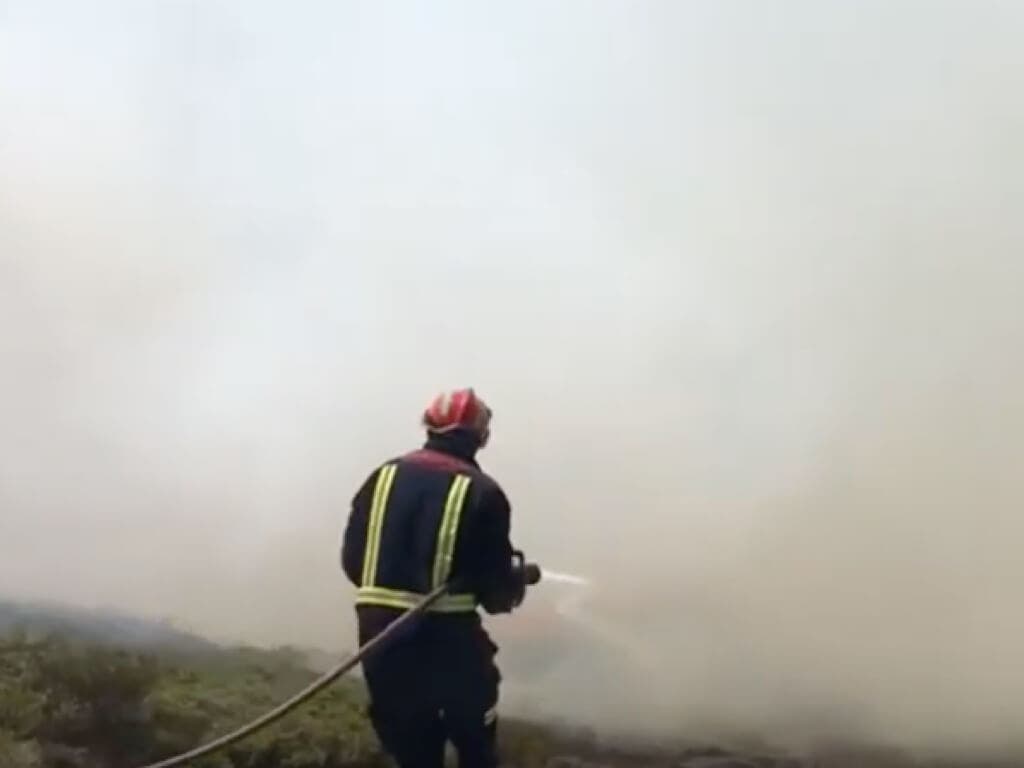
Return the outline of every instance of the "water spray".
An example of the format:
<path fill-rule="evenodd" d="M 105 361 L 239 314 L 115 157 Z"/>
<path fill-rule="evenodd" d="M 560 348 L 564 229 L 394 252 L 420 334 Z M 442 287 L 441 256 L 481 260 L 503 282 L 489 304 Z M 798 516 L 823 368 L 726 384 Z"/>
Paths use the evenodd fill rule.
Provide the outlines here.
<path fill-rule="evenodd" d="M 544 568 L 543 571 L 543 580 L 579 586 L 590 586 L 590 580 L 582 576 L 552 570 Z"/>
<path fill-rule="evenodd" d="M 544 568 L 543 573 L 543 580 L 581 589 L 573 590 L 557 601 L 554 608 L 556 613 L 567 618 L 579 621 L 586 592 L 591 585 L 591 581 L 585 577 L 570 573 L 551 570 Z"/>
<path fill-rule="evenodd" d="M 594 583 L 585 576 L 543 568 L 543 581 L 554 582 L 578 588 L 573 590 L 557 601 L 554 607 L 556 613 L 572 622 L 595 638 L 599 638 L 610 646 L 616 649 L 621 659 L 626 660 L 633 670 L 638 670 L 645 674 L 657 675 L 659 671 L 658 655 L 644 648 L 643 640 L 632 633 L 613 624 L 602 621 L 599 615 L 589 609 L 587 595 Z"/>

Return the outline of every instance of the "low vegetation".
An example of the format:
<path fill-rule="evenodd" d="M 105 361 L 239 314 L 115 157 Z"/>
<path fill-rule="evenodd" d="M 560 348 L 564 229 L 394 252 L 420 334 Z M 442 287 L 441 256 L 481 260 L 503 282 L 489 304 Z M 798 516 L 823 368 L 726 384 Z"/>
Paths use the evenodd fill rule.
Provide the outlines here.
<path fill-rule="evenodd" d="M 258 715 L 314 678 L 293 654 L 244 650 L 213 653 L 160 655 L 50 636 L 35 637 L 13 632 L 0 643 L 0 765 L 21 768 L 132 768 L 191 748 Z M 382 764 L 363 715 L 363 693 L 356 683 L 344 680 L 273 727 L 195 765 L 211 768 L 328 768 Z"/>
<path fill-rule="evenodd" d="M 16 627 L 9 623 L 0 633 L 0 768 L 134 768 L 176 754 L 234 729 L 287 698 L 315 678 L 306 653 L 293 649 L 263 650 L 248 648 L 227 649 L 178 637 L 125 647 L 92 633 L 78 634 L 74 626 Z M 343 679 L 272 727 L 221 752 L 192 764 L 198 768 L 371 768 L 391 765 L 381 753 L 364 715 L 366 696 L 358 678 Z M 617 768 L 647 766 L 682 768 L 797 768 L 809 764 L 824 768 L 905 768 L 909 763 L 893 755 L 841 756 L 806 763 L 778 757 L 742 758 L 710 750 L 645 753 L 613 748 L 566 728 L 504 721 L 501 734 L 505 764 L 519 768 Z"/>
<path fill-rule="evenodd" d="M 303 687 L 317 675 L 306 667 L 303 654 L 294 650 L 142 651 L 70 637 L 14 631 L 0 639 L 0 765 L 4 768 L 133 768 L 184 751 L 242 725 Z M 219 753 L 193 763 L 199 768 L 371 768 L 391 765 L 381 753 L 364 715 L 366 696 L 357 677 L 339 682 L 268 729 Z M 600 747 L 587 735 L 519 722 L 504 722 L 501 734 L 506 762 L 520 768 L 653 765 L 649 760 Z M 667 758 L 658 765 L 681 765 Z"/>

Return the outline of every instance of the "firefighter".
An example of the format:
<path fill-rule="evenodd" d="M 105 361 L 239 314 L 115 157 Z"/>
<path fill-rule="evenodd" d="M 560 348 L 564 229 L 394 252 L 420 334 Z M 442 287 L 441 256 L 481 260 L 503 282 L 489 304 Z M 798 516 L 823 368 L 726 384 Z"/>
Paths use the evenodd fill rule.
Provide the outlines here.
<path fill-rule="evenodd" d="M 434 588 L 448 581 L 449 591 L 394 642 L 363 660 L 363 670 L 369 693 L 369 716 L 380 743 L 402 768 L 442 768 L 446 742 L 452 742 L 462 768 L 489 768 L 498 764 L 496 739 L 498 694 L 501 676 L 494 659 L 498 649 L 484 629 L 478 607 L 490 614 L 510 613 L 522 603 L 528 585 L 540 577 L 537 568 L 517 566 L 510 536 L 510 504 L 500 485 L 481 470 L 475 454 L 488 443 L 492 411 L 471 387 L 444 393 L 435 398 L 422 416 L 427 437 L 423 447 L 375 467 L 355 494 L 343 538 L 341 561 L 347 577 L 355 585 L 359 643 L 366 643 Z"/>

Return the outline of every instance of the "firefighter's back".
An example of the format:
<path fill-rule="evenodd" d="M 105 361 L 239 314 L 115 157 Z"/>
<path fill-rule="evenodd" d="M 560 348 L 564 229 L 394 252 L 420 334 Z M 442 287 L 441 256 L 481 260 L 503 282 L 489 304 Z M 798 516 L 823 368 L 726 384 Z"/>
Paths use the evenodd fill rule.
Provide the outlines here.
<path fill-rule="evenodd" d="M 362 615 L 369 606 L 402 612 L 414 606 L 424 595 L 443 584 L 452 583 L 452 590 L 429 610 L 431 614 L 454 617 L 458 614 L 475 617 L 479 597 L 472 591 L 478 564 L 476 555 L 484 549 L 474 540 L 480 531 L 480 500 L 494 482 L 472 464 L 435 451 L 420 450 L 387 462 L 373 471 L 355 496 L 343 554 L 344 565 L 357 588 L 356 604 Z"/>
<path fill-rule="evenodd" d="M 483 628 L 478 605 L 491 613 L 511 611 L 521 601 L 525 586 L 521 574 L 513 571 L 509 504 L 499 486 L 480 469 L 474 454 L 488 441 L 490 410 L 469 388 L 438 396 L 423 415 L 429 438 L 421 449 L 384 463 L 372 471 L 353 498 L 342 549 L 342 565 L 355 587 L 361 645 L 437 588 L 446 588 L 446 594 L 405 627 L 400 635 L 362 661 L 370 696 L 370 716 L 383 745 L 402 767 L 441 765 L 445 738 L 453 741 L 463 766 L 495 766 L 496 707 L 500 677 L 493 658 L 497 650 Z"/>
<path fill-rule="evenodd" d="M 346 567 L 358 573 L 356 609 L 358 617 L 360 645 L 368 641 L 441 583 L 474 584 L 473 574 L 482 490 L 490 480 L 474 466 L 431 451 L 420 451 L 383 464 L 370 475 L 353 506 L 353 518 L 365 517 L 365 524 L 353 521 L 346 536 Z M 470 741 L 481 738 L 479 729 L 496 702 L 500 676 L 494 660 L 497 649 L 481 624 L 476 593 L 456 589 L 416 620 L 392 642 L 363 661 L 364 676 L 375 695 L 369 711 L 378 731 L 386 737 L 390 729 L 397 729 L 390 741 L 399 745 L 424 737 L 405 732 L 409 724 L 430 722 L 430 712 L 445 712 L 446 730 L 464 728 Z"/>

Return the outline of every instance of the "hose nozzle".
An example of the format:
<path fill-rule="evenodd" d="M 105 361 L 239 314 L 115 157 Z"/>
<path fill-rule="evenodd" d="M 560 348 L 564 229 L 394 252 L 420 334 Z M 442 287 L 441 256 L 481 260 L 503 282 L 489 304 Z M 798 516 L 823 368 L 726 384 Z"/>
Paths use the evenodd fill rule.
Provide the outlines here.
<path fill-rule="evenodd" d="M 542 579 L 542 573 L 540 567 L 535 563 L 527 562 L 523 553 L 517 549 L 513 553 L 513 568 L 522 575 L 523 585 L 530 586 L 537 584 Z"/>
<path fill-rule="evenodd" d="M 534 585 L 541 581 L 542 575 L 541 568 L 535 563 L 526 563 L 524 569 L 526 585 Z"/>

